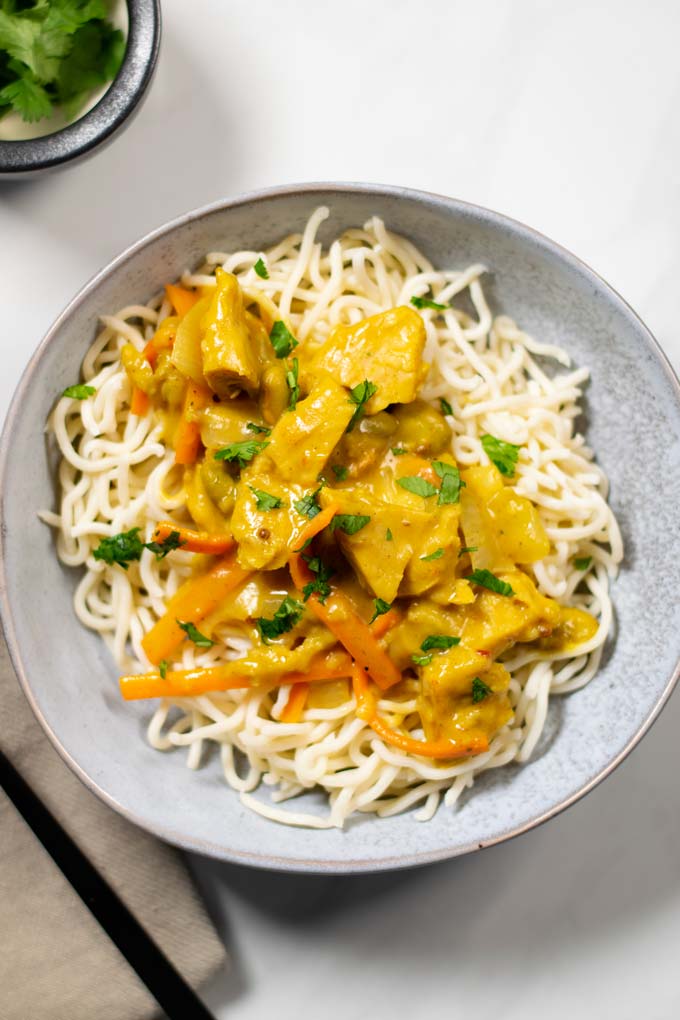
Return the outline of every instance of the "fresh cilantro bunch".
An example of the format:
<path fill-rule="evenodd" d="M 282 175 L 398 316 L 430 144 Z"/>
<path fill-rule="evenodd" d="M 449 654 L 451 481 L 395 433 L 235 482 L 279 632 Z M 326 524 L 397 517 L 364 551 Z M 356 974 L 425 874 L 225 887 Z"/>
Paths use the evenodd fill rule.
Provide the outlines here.
<path fill-rule="evenodd" d="M 91 92 L 114 78 L 121 65 L 125 50 L 125 37 L 106 20 L 109 12 L 107 0 L 0 0 L 0 117 L 13 110 L 28 122 L 34 122 L 51 115 L 55 105 L 60 106 L 67 120 L 75 117 Z"/>

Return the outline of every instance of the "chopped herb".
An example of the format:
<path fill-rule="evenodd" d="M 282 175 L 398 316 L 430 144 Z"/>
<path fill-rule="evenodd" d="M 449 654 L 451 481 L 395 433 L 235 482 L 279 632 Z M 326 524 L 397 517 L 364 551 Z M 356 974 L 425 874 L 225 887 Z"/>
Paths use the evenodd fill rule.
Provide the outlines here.
<path fill-rule="evenodd" d="M 335 475 L 337 480 L 342 481 L 346 479 L 348 475 L 348 468 L 343 465 L 332 465 L 332 470 Z"/>
<path fill-rule="evenodd" d="M 420 647 L 424 653 L 432 649 L 448 649 L 458 645 L 462 641 L 460 637 L 441 635 L 429 635 L 422 643 Z"/>
<path fill-rule="evenodd" d="M 397 483 L 403 488 L 408 491 L 424 498 L 428 498 L 435 495 L 438 491 L 435 486 L 425 479 L 418 476 L 408 476 L 397 479 Z"/>
<path fill-rule="evenodd" d="M 167 661 L 163 658 L 159 663 L 159 672 L 162 679 L 165 679 L 166 677 L 168 665 Z"/>
<path fill-rule="evenodd" d="M 440 547 L 432 553 L 428 555 L 422 556 L 420 558 L 421 561 L 431 561 L 439 559 L 443 556 L 445 551 L 444 548 Z"/>
<path fill-rule="evenodd" d="M 508 477 L 514 476 L 519 453 L 521 446 L 503 441 L 489 434 L 485 434 L 481 438 L 482 447 L 489 458 L 503 476 Z"/>
<path fill-rule="evenodd" d="M 273 325 L 270 334 L 270 341 L 277 358 L 281 358 L 288 357 L 294 348 L 298 346 L 298 342 L 282 320 L 277 320 Z"/>
<path fill-rule="evenodd" d="M 303 557 L 307 563 L 310 570 L 315 576 L 313 580 L 305 585 L 302 590 L 305 603 L 309 599 L 312 594 L 316 594 L 320 603 L 324 604 L 331 591 L 330 586 L 328 582 L 335 572 L 331 567 L 326 564 L 317 556 L 313 557 Z"/>
<path fill-rule="evenodd" d="M 72 398 L 72 399 L 83 400 L 96 393 L 96 389 L 91 386 L 83 384 L 78 384 L 67 387 L 63 392 L 61 396 Z"/>
<path fill-rule="evenodd" d="M 372 623 L 380 616 L 385 614 L 391 610 L 391 604 L 379 598 L 374 598 L 374 613 L 369 622 Z"/>
<path fill-rule="evenodd" d="M 103 538 L 93 553 L 94 558 L 110 565 L 117 564 L 127 570 L 129 563 L 140 559 L 144 546 L 139 537 L 140 528 L 136 527 L 126 532 L 120 533 L 114 536 Z"/>
<path fill-rule="evenodd" d="M 390 449 L 394 456 L 400 456 L 408 453 L 409 452 L 406 448 L 402 447 L 394 447 Z"/>
<path fill-rule="evenodd" d="M 515 594 L 510 584 L 502 580 L 490 571 L 485 569 L 475 570 L 465 579 L 471 582 L 494 592 L 506 596 L 511 596 Z"/>
<path fill-rule="evenodd" d="M 316 491 L 304 496 L 299 500 L 295 501 L 293 505 L 297 512 L 310 519 L 314 518 L 322 511 L 316 499 L 321 488 L 321 485 Z"/>
<path fill-rule="evenodd" d="M 254 619 L 263 643 L 267 644 L 272 640 L 291 630 L 297 625 L 304 612 L 303 604 L 287 595 L 280 604 L 272 618 L 261 617 Z"/>
<path fill-rule="evenodd" d="M 367 515 L 336 514 L 333 518 L 330 524 L 329 529 L 331 533 L 338 529 L 350 536 L 355 534 L 366 526 L 370 522 L 371 517 Z"/>
<path fill-rule="evenodd" d="M 248 422 L 246 426 L 247 430 L 252 432 L 256 434 L 270 435 L 272 430 L 268 427 L 257 424 L 253 422 Z"/>
<path fill-rule="evenodd" d="M 478 551 L 479 547 L 475 546 L 465 546 L 460 549 L 458 556 L 461 557 L 462 555 Z"/>
<path fill-rule="evenodd" d="M 443 414 L 451 416 L 453 415 L 453 410 L 451 405 L 449 401 L 444 398 L 440 398 L 440 407 Z"/>
<path fill-rule="evenodd" d="M 269 441 L 246 440 L 240 442 L 234 443 L 215 452 L 214 459 L 221 461 L 236 461 L 242 469 L 247 462 L 251 461 L 255 455 L 259 453 L 269 445 Z"/>
<path fill-rule="evenodd" d="M 263 260 L 262 257 L 258 257 L 258 258 L 253 267 L 256 274 L 262 279 L 269 279 L 269 273 Z"/>
<path fill-rule="evenodd" d="M 393 536 L 391 531 L 392 530 L 388 528 L 386 531 L 386 536 L 385 536 L 387 541 L 393 541 Z"/>
<path fill-rule="evenodd" d="M 443 505 L 458 504 L 460 501 L 460 490 L 465 484 L 461 479 L 459 470 L 456 466 L 440 461 L 434 461 L 433 466 L 435 471 L 442 480 L 438 500 L 438 505 Z"/>
<path fill-rule="evenodd" d="M 215 643 L 209 638 L 201 633 L 192 622 L 184 622 L 178 619 L 176 621 L 179 627 L 185 632 L 187 636 L 197 647 L 206 649 L 212 647 Z"/>
<path fill-rule="evenodd" d="M 280 508 L 284 505 L 282 500 L 278 497 L 272 495 L 263 490 L 257 489 L 249 485 L 250 490 L 254 494 L 256 501 L 256 509 L 263 511 L 270 511 Z"/>
<path fill-rule="evenodd" d="M 431 299 L 423 297 L 413 296 L 410 300 L 412 305 L 418 309 L 430 309 L 438 311 L 446 310 L 450 305 L 438 303 Z"/>
<path fill-rule="evenodd" d="M 590 555 L 589 557 L 579 558 L 574 558 L 574 564 L 576 568 L 581 571 L 587 571 L 592 563 L 592 558 Z"/>
<path fill-rule="evenodd" d="M 480 677 L 474 677 L 472 683 L 472 703 L 479 703 L 492 693 L 491 689 Z"/>
<path fill-rule="evenodd" d="M 310 546 L 313 541 L 314 536 L 313 536 L 306 539 L 302 546 L 298 548 L 293 550 L 293 552 L 298 553 L 302 552 Z"/>
<path fill-rule="evenodd" d="M 411 658 L 414 663 L 419 666 L 427 666 L 432 662 L 433 656 L 432 654 L 428 654 L 424 655 L 413 654 Z"/>
<path fill-rule="evenodd" d="M 146 544 L 146 548 L 155 554 L 157 560 L 163 559 L 170 552 L 177 549 L 186 544 L 180 537 L 179 531 L 171 531 L 167 537 L 159 542 L 153 541 Z"/>
<path fill-rule="evenodd" d="M 300 389 L 298 383 L 298 377 L 299 365 L 297 357 L 292 359 L 292 368 L 286 372 L 286 380 L 290 393 L 289 398 L 288 409 L 292 411 L 296 409 L 297 404 L 300 394 Z"/>
<path fill-rule="evenodd" d="M 378 386 L 366 379 L 350 390 L 349 397 L 349 402 L 357 406 L 348 425 L 346 431 L 351 432 L 365 413 L 365 405 L 377 391 Z"/>

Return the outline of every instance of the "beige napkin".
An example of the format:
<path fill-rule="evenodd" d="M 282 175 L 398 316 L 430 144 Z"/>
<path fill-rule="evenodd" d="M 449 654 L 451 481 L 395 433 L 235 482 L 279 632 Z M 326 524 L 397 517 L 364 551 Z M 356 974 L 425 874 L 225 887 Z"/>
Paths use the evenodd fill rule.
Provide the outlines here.
<path fill-rule="evenodd" d="M 95 920 L 4 793 L 0 791 L 0 1020 L 142 1020 L 160 1015 L 155 1000 Z M 117 815 L 85 788 L 63 763 L 39 727 L 16 680 L 0 632 L 0 747 L 40 798 L 102 874 L 191 986 L 197 988 L 225 963 L 225 953 L 178 853 Z"/>

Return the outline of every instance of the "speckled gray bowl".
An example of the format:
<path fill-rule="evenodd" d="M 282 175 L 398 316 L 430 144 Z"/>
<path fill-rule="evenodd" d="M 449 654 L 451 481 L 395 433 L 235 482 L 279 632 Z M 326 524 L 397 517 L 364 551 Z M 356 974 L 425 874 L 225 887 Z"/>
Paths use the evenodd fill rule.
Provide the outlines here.
<path fill-rule="evenodd" d="M 70 304 L 43 341 L 27 369 L 11 407 L 0 450 L 3 567 L 0 576 L 2 613 L 13 662 L 35 714 L 62 756 L 86 784 L 120 813 L 170 842 L 223 859 L 285 870 L 341 872 L 372 871 L 435 861 L 503 841 L 546 820 L 590 790 L 620 762 L 652 724 L 677 680 L 680 651 L 680 604 L 675 597 L 680 541 L 676 520 L 680 498 L 680 399 L 677 381 L 651 335 L 625 302 L 578 259 L 528 228 L 489 211 L 449 199 L 395 188 L 354 185 L 313 185 L 279 189 L 220 203 L 187 215 L 140 241 L 95 277 Z M 341 832 L 284 828 L 248 812 L 225 784 L 215 759 L 196 774 L 186 769 L 184 752 L 162 754 L 149 748 L 143 736 L 150 706 L 123 703 L 118 694 L 116 669 L 99 637 L 81 628 L 71 610 L 71 595 L 79 575 L 56 562 L 51 534 L 36 518 L 37 509 L 55 505 L 53 462 L 45 450 L 44 423 L 57 394 L 78 377 L 81 361 L 95 334 L 98 313 L 145 300 L 208 251 L 264 247 L 301 226 L 314 207 L 324 202 L 332 212 L 322 231 L 324 240 L 376 213 L 422 248 L 437 266 L 458 268 L 480 260 L 490 268 L 488 291 L 495 310 L 508 313 L 543 341 L 564 343 L 577 363 L 591 366 L 593 380 L 587 392 L 587 434 L 612 482 L 612 504 L 623 529 L 627 557 L 613 593 L 619 627 L 597 676 L 587 688 L 552 703 L 546 737 L 532 763 L 483 775 L 455 814 L 443 808 L 429 824 L 417 823 L 411 814 L 384 820 L 362 817 Z"/>

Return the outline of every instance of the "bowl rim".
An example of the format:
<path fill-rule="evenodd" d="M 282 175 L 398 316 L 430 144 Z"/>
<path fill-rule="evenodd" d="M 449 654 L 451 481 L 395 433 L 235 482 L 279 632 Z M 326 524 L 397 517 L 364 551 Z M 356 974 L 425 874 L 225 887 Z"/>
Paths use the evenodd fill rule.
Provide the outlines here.
<path fill-rule="evenodd" d="M 126 0 L 128 15 L 128 30 L 125 53 L 120 69 L 99 101 L 84 115 L 61 129 L 42 136 L 18 140 L 0 140 L 0 176 L 10 179 L 65 165 L 84 158 L 105 141 L 109 141 L 138 110 L 154 75 L 159 52 L 162 22 L 160 0 Z"/>
<path fill-rule="evenodd" d="M 134 824 L 183 849 L 235 863 L 279 871 L 348 874 L 414 867 L 449 859 L 500 844 L 532 830 L 564 811 L 593 790 L 618 767 L 649 731 L 665 706 L 680 677 L 680 659 L 676 664 L 656 703 L 620 752 L 594 776 L 571 794 L 538 815 L 490 838 L 405 856 L 386 855 L 380 858 L 314 860 L 224 849 L 223 845 L 192 837 L 165 826 L 156 825 L 140 817 L 101 787 L 75 760 L 64 747 L 39 708 L 26 672 L 14 625 L 14 614 L 9 601 L 5 557 L 6 530 L 4 522 L 5 480 L 14 423 L 21 413 L 24 394 L 30 386 L 44 354 L 68 319 L 107 276 L 130 260 L 141 250 L 180 227 L 227 209 L 262 203 L 284 196 L 343 194 L 349 193 L 370 195 L 376 198 L 404 198 L 454 209 L 500 228 L 508 229 L 552 254 L 592 280 L 637 328 L 650 354 L 661 366 L 680 405 L 680 382 L 665 353 L 643 320 L 608 282 L 572 252 L 540 232 L 513 218 L 479 205 L 431 192 L 393 185 L 353 182 L 309 182 L 260 189 L 210 203 L 180 215 L 148 233 L 127 248 L 91 277 L 67 305 L 44 336 L 25 368 L 9 407 L 0 440 L 0 616 L 13 668 L 35 716 L 62 759 L 86 786 L 108 805 Z"/>

